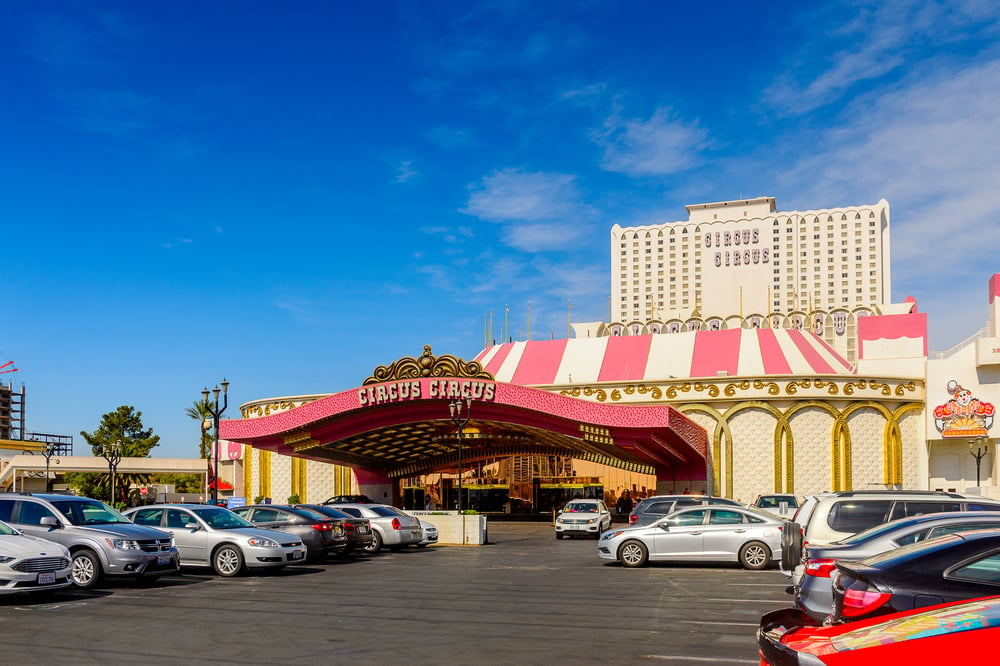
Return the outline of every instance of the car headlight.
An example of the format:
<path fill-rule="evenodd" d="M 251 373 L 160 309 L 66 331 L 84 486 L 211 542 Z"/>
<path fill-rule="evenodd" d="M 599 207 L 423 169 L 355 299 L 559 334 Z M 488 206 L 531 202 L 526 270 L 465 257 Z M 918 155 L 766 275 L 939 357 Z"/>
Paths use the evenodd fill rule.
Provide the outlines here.
<path fill-rule="evenodd" d="M 593 524 L 597 522 L 597 519 L 595 518 L 591 518 L 586 521 L 587 524 Z"/>
<path fill-rule="evenodd" d="M 249 545 L 259 547 L 267 547 L 274 548 L 279 547 L 278 542 L 274 540 L 269 538 L 259 537 L 252 537 L 248 539 Z"/>
<path fill-rule="evenodd" d="M 600 535 L 600 540 L 608 540 L 617 537 L 624 532 L 620 530 L 618 531 L 609 531 L 604 533 Z"/>
<path fill-rule="evenodd" d="M 115 549 L 122 550 L 141 550 L 141 547 L 137 541 L 125 539 L 116 539 L 108 538 L 106 541 L 108 545 Z"/>
<path fill-rule="evenodd" d="M 16 558 L 17 557 L 9 556 L 0 556 L 0 563 L 8 563 L 15 560 Z"/>

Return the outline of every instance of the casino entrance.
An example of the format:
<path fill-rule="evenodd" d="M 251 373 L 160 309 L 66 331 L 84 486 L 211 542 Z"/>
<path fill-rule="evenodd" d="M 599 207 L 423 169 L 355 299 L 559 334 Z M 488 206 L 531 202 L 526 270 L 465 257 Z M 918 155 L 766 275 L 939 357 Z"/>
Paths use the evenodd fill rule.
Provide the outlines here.
<path fill-rule="evenodd" d="M 250 493 L 273 496 L 269 455 L 276 454 L 297 459 L 301 464 L 291 465 L 291 493 L 314 503 L 332 495 L 356 492 L 403 508 L 453 510 L 459 506 L 459 487 L 462 508 L 489 514 L 534 515 L 549 513 L 573 496 L 602 498 L 611 506 L 626 489 L 633 498 L 645 493 L 693 491 L 706 486 L 706 431 L 667 404 L 647 405 L 608 404 L 495 380 L 477 364 L 446 355 L 434 357 L 427 346 L 421 358 L 406 357 L 388 366 L 381 366 L 358 388 L 294 403 L 292 398 L 241 407 L 244 419 L 222 421 L 220 437 L 249 445 L 253 450 L 244 485 Z M 351 470 L 351 489 L 315 489 L 322 474 L 311 470 L 312 463 L 328 463 Z M 455 403 L 466 405 L 468 418 L 459 425 L 453 418 Z"/>

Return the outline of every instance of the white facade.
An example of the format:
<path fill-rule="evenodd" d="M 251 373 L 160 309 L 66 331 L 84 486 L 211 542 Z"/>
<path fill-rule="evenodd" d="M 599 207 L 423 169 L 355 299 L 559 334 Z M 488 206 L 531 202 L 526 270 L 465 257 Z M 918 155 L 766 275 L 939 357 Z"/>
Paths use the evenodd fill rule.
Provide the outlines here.
<path fill-rule="evenodd" d="M 690 217 L 685 221 L 624 228 L 616 224 L 611 231 L 611 321 L 626 323 L 679 319 L 759 315 L 868 308 L 890 303 L 889 204 L 882 199 L 877 204 L 805 211 L 778 211 L 772 197 L 685 206 Z"/>

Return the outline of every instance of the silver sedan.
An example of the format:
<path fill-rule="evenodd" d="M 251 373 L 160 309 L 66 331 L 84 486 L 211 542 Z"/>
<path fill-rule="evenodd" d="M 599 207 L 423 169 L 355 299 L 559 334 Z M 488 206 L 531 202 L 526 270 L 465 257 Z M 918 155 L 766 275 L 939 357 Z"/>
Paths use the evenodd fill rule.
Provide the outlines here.
<path fill-rule="evenodd" d="M 179 505 L 154 505 L 130 509 L 123 513 L 135 523 L 163 529 L 172 535 L 180 556 L 181 566 L 210 566 L 221 576 L 235 576 L 247 569 L 280 568 L 294 562 L 303 562 L 307 551 L 300 538 L 284 532 L 259 528 L 228 509 L 210 505 Z"/>
<path fill-rule="evenodd" d="M 726 506 L 703 506 L 677 511 L 649 525 L 637 527 L 614 528 L 601 534 L 597 551 L 601 558 L 616 561 L 627 567 L 640 567 L 652 561 L 673 561 L 738 562 L 747 569 L 764 569 L 780 554 L 781 528 L 787 522 L 751 509 Z"/>

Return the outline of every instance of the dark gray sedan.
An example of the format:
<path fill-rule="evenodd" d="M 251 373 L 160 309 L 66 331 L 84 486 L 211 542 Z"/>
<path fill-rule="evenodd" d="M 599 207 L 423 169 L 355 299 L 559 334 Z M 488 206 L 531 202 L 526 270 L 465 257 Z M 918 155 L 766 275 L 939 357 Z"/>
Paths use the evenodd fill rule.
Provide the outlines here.
<path fill-rule="evenodd" d="M 330 519 L 339 521 L 345 531 L 346 547 L 343 553 L 348 554 L 357 551 L 366 552 L 374 539 L 372 528 L 368 519 L 351 515 L 339 510 L 332 505 L 296 504 L 295 508 L 313 511 Z"/>
<path fill-rule="evenodd" d="M 257 527 L 285 532 L 300 537 L 307 550 L 307 559 L 317 559 L 346 551 L 348 541 L 342 521 L 311 511 L 286 505 L 250 505 L 232 509 L 236 514 L 242 516 Z"/>
<path fill-rule="evenodd" d="M 796 605 L 817 620 L 824 620 L 831 613 L 833 602 L 831 576 L 836 570 L 836 560 L 860 560 L 916 542 L 952 533 L 983 529 L 1000 529 L 1000 512 L 967 511 L 935 513 L 900 519 L 879 525 L 832 544 L 820 546 L 806 546 L 801 575 L 793 580 L 793 585 Z"/>

